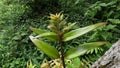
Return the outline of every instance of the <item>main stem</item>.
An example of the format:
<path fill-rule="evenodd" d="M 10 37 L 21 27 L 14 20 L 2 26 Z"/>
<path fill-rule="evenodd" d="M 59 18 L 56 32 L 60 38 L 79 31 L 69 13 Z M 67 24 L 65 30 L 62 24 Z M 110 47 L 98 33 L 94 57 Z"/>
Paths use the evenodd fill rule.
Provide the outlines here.
<path fill-rule="evenodd" d="M 62 61 L 63 68 L 67 68 L 65 67 L 64 54 L 63 45 L 62 36 L 64 35 L 60 34 L 59 35 L 59 39 L 60 51 L 60 57 Z"/>

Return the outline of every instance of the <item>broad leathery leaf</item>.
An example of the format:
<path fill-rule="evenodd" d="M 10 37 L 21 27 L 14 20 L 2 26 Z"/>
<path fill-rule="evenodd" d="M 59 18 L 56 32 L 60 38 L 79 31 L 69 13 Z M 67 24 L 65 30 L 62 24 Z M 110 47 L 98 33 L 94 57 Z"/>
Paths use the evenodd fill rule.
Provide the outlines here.
<path fill-rule="evenodd" d="M 36 36 L 37 37 L 43 37 L 49 40 L 53 41 L 57 41 L 58 39 L 58 35 L 56 33 L 47 31 L 40 29 L 30 27 L 30 29 L 35 33 L 40 35 Z"/>
<path fill-rule="evenodd" d="M 73 39 L 83 35 L 98 27 L 101 26 L 105 25 L 107 23 L 99 23 L 92 25 L 81 28 L 76 29 L 66 33 L 63 35 L 63 41 L 65 42 Z"/>
<path fill-rule="evenodd" d="M 47 43 L 37 39 L 35 37 L 31 36 L 29 36 L 32 42 L 42 51 L 51 58 L 55 58 L 53 59 L 59 58 L 59 54 L 57 49 L 56 48 L 52 46 Z"/>
<path fill-rule="evenodd" d="M 49 31 L 44 30 L 31 27 L 30 28 L 33 32 L 37 34 L 41 34 Z"/>
<path fill-rule="evenodd" d="M 52 32 L 46 32 L 41 34 L 37 36 L 36 37 L 36 38 L 43 37 L 49 39 L 47 40 L 56 41 L 58 40 L 58 35 L 56 33 Z"/>
<path fill-rule="evenodd" d="M 84 54 L 89 50 L 97 47 L 103 45 L 107 43 L 108 42 L 93 42 L 91 43 L 86 43 L 82 45 L 69 50 L 66 52 L 65 57 L 66 59 L 70 59 L 80 56 Z"/>

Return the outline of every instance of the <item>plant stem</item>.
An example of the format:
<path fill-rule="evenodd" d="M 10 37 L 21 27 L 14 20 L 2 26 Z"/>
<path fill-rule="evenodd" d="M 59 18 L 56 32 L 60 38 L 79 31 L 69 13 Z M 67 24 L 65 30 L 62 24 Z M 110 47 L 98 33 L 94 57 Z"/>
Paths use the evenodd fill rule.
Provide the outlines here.
<path fill-rule="evenodd" d="M 62 61 L 63 68 L 67 68 L 65 67 L 64 54 L 63 45 L 62 36 L 64 35 L 60 34 L 59 35 L 59 39 L 60 51 L 60 57 Z"/>
<path fill-rule="evenodd" d="M 64 52 L 63 49 L 62 45 L 61 47 L 61 58 L 63 66 L 63 68 L 65 68 L 65 64 L 63 52 Z"/>

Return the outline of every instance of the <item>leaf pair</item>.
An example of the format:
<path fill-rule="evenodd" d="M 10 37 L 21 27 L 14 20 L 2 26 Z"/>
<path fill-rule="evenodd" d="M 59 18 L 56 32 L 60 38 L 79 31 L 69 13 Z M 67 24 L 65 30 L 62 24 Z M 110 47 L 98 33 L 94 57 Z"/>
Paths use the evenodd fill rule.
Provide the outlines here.
<path fill-rule="evenodd" d="M 84 54 L 85 52 L 93 48 L 95 48 L 102 45 L 106 44 L 106 42 L 94 42 L 90 43 L 86 43 L 80 46 L 73 48 L 69 50 L 65 53 L 65 58 L 67 59 L 71 59 Z M 55 58 L 53 59 L 59 58 L 59 53 L 57 49 L 49 44 L 40 40 L 39 40 L 32 36 L 30 36 L 31 41 L 42 51 L 51 58 Z"/>

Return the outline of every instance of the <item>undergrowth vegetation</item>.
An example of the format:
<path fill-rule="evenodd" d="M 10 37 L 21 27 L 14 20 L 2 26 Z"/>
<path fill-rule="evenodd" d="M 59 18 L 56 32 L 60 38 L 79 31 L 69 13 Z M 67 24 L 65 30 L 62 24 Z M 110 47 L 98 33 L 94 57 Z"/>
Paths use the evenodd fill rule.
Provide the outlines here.
<path fill-rule="evenodd" d="M 105 51 L 109 49 L 114 42 L 120 38 L 120 11 L 120 1 L 118 0 L 96 0 L 92 1 L 88 0 L 0 0 L 0 61 L 0 68 L 26 68 L 31 63 L 37 68 L 39 68 L 41 63 L 43 63 L 44 59 L 50 60 L 51 59 L 44 54 L 44 53 L 39 51 L 31 42 L 28 36 L 32 34 L 32 32 L 29 28 L 30 26 L 38 28 L 46 29 L 46 27 L 48 23 L 48 15 L 51 13 L 57 13 L 61 11 L 67 16 L 70 23 L 75 21 L 79 23 L 74 27 L 73 28 L 75 29 L 79 27 L 87 26 L 88 25 L 95 24 L 96 22 L 100 22 L 103 21 L 108 23 L 107 25 L 96 29 L 88 34 L 86 34 L 82 37 L 71 41 L 65 44 L 66 45 L 65 50 L 67 50 L 83 43 L 98 41 L 108 41 L 109 43 L 104 46 L 88 51 L 87 53 L 80 57 L 80 62 L 84 63 L 88 67 L 102 55 L 103 55 Z M 71 61 L 78 60 L 79 63 L 79 61 L 78 59 L 74 59 Z M 54 46 L 56 46 L 56 43 L 54 43 Z"/>

